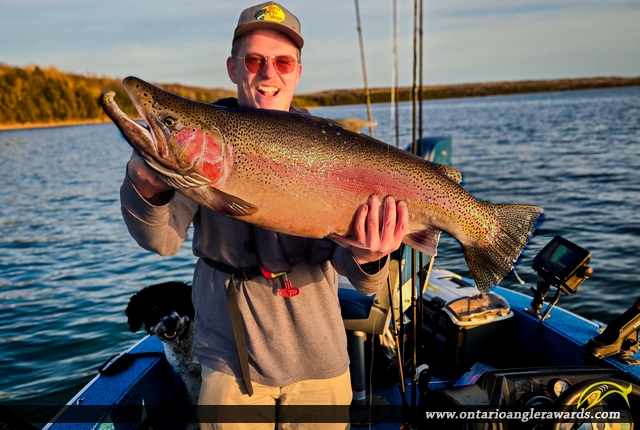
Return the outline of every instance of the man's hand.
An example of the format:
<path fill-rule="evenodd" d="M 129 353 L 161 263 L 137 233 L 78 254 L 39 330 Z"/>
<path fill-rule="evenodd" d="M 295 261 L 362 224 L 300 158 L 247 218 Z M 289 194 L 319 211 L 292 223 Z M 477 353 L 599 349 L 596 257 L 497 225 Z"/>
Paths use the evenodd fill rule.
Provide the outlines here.
<path fill-rule="evenodd" d="M 136 189 L 149 203 L 157 205 L 162 204 L 162 192 L 173 189 L 159 178 L 153 169 L 152 170 L 134 149 L 130 159 L 127 165 L 127 173 L 131 181 Z"/>
<path fill-rule="evenodd" d="M 366 245 L 368 249 L 351 246 L 351 251 L 357 263 L 361 265 L 379 260 L 399 248 L 402 241 L 407 232 L 409 215 L 407 205 L 401 201 L 396 203 L 393 197 L 387 196 L 384 201 L 382 219 L 379 219 L 381 202 L 376 195 L 371 195 L 367 203 L 360 206 L 356 212 L 354 220 L 354 239 Z"/>

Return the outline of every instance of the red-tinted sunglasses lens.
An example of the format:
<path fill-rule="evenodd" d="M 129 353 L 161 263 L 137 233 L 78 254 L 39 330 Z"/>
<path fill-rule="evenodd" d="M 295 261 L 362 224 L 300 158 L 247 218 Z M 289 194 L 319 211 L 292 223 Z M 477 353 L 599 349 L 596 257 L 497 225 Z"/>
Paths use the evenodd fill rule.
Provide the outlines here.
<path fill-rule="evenodd" d="M 284 74 L 288 74 L 293 72 L 297 63 L 297 59 L 292 55 L 286 55 L 266 57 L 255 54 L 249 54 L 244 57 L 244 63 L 247 70 L 252 73 L 260 73 L 264 68 L 269 58 L 273 58 L 275 66 L 279 73 Z"/>

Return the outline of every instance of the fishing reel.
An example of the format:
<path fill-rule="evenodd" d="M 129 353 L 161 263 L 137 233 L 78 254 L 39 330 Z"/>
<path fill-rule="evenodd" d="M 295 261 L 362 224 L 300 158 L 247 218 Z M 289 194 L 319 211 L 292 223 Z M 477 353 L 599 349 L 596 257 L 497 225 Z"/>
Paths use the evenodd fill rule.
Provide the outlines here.
<path fill-rule="evenodd" d="M 593 275 L 593 269 L 588 266 L 590 259 L 590 252 L 560 236 L 555 236 L 534 258 L 532 267 L 542 279 L 532 291 L 534 295 L 530 308 L 526 311 L 539 318 L 546 318 L 551 308 L 558 300 L 561 291 L 568 295 L 576 293 L 580 284 Z M 541 316 L 541 309 L 551 286 L 556 286 L 558 290 L 552 302 L 547 308 L 545 315 Z"/>

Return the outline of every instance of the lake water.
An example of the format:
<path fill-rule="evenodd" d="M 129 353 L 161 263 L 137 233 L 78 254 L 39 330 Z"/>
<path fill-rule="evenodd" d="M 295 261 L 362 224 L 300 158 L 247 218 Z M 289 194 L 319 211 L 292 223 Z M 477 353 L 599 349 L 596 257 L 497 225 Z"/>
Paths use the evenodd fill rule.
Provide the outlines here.
<path fill-rule="evenodd" d="M 165 259 L 140 249 L 128 235 L 119 212 L 119 189 L 130 150 L 113 124 L 0 132 L 0 403 L 16 400 L 29 404 L 63 404 L 97 373 L 97 368 L 112 355 L 123 350 L 143 336 L 128 332 L 124 310 L 131 295 L 147 285 L 170 280 L 190 281 L 195 261 L 187 241 L 177 256 Z M 494 202 L 535 204 L 545 208 L 546 220 L 533 239 L 517 271 L 526 284 L 522 287 L 512 275 L 500 285 L 527 292 L 537 281 L 530 259 L 555 235 L 561 235 L 591 251 L 594 274 L 575 295 L 561 298 L 560 305 L 590 318 L 610 322 L 640 297 L 638 259 L 640 252 L 640 87 L 629 88 L 437 101 L 424 103 L 424 134 L 453 137 L 453 164 L 465 175 L 464 187 L 478 198 Z M 443 234 L 435 265 L 469 275 L 456 241 Z M 376 138 L 395 143 L 389 105 L 373 105 Z M 314 114 L 331 118 L 367 117 L 364 105 L 313 109 Z M 402 103 L 400 110 L 402 141 L 408 143 L 411 137 L 411 103 Z"/>

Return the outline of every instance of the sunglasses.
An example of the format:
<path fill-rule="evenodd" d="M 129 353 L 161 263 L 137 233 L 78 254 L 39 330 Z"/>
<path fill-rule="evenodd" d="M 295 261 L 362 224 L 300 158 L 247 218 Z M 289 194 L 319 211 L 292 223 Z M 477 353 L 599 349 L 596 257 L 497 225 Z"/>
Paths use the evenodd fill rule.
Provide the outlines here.
<path fill-rule="evenodd" d="M 294 71 L 299 60 L 292 54 L 273 56 L 264 56 L 256 54 L 248 54 L 244 57 L 234 56 L 236 58 L 243 59 L 245 68 L 249 73 L 259 73 L 263 71 L 269 58 L 274 60 L 274 65 L 279 73 L 284 74 L 289 74 Z"/>

